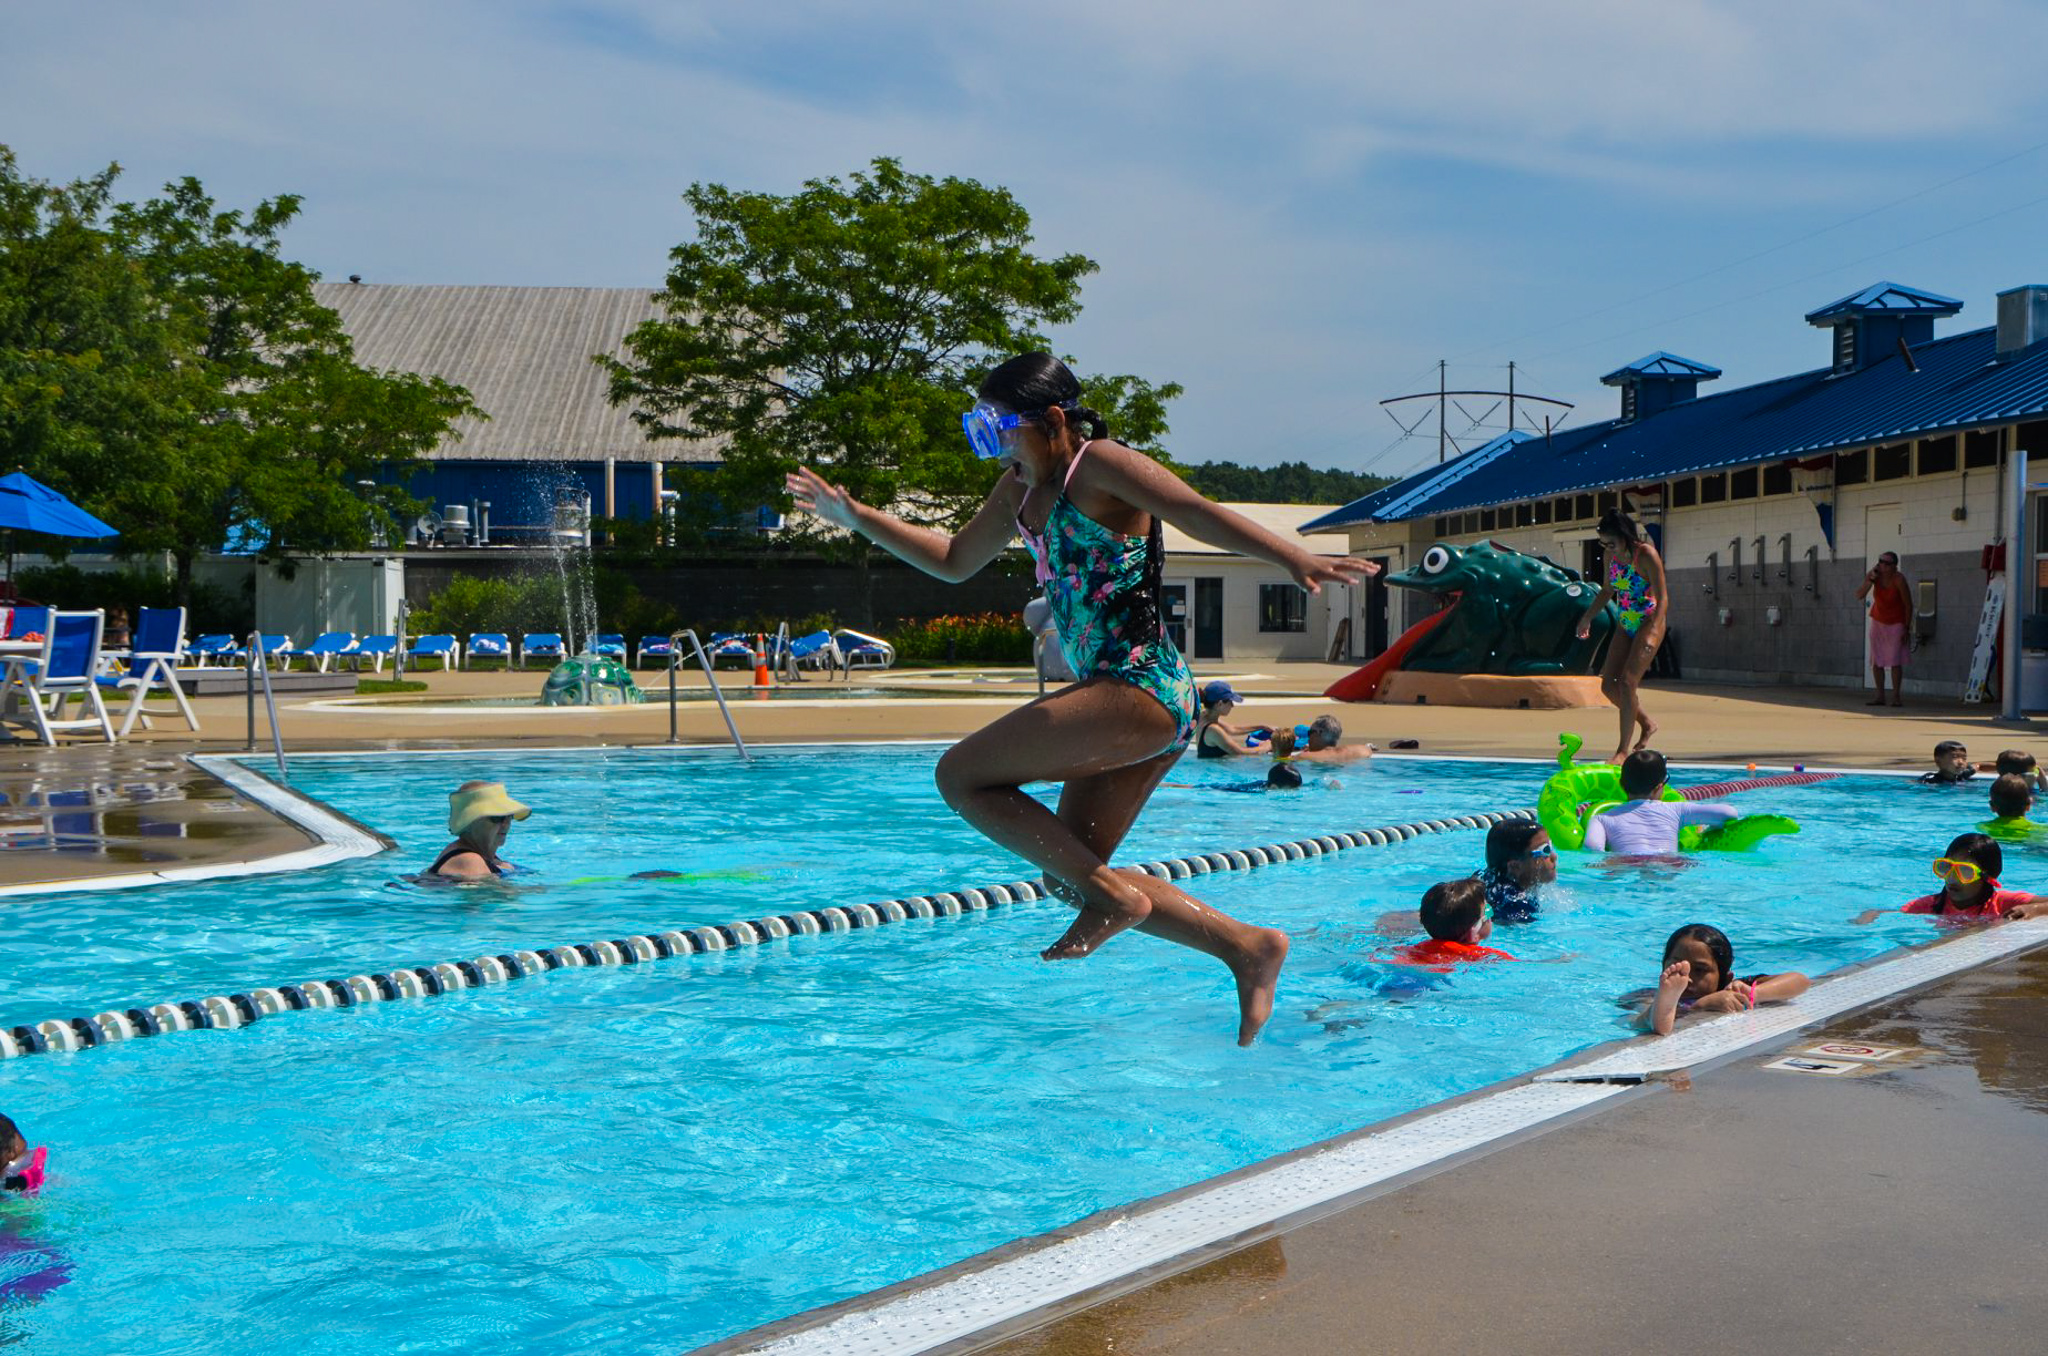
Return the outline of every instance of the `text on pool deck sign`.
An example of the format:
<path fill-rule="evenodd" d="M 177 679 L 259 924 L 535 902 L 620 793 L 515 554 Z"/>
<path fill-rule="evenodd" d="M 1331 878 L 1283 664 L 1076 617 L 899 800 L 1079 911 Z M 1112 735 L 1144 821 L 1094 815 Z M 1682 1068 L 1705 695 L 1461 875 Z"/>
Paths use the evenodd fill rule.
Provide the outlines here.
<path fill-rule="evenodd" d="M 1878 1061 L 1887 1060 L 1908 1053 L 1908 1048 L 1874 1045 L 1843 1041 L 1831 1041 L 1814 1045 L 1804 1050 L 1803 1055 L 1825 1059 L 1846 1059 L 1862 1061 Z"/>

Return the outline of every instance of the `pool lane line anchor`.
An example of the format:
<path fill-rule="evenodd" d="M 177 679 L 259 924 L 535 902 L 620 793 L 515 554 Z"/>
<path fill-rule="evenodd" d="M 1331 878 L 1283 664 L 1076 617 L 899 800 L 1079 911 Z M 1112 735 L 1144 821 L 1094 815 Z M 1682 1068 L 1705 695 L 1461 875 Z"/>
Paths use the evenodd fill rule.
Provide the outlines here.
<path fill-rule="evenodd" d="M 53 1052 L 70 1053 L 128 1040 L 196 1030 L 234 1030 L 292 1011 L 330 1010 L 388 1001 L 434 997 L 458 990 L 486 987 L 553 970 L 629 965 L 756 945 L 762 942 L 862 929 L 905 920 L 951 917 L 1048 897 L 1036 882 L 1019 881 L 864 904 L 831 906 L 742 921 L 540 949 L 515 951 L 333 979 L 258 988 L 194 1000 L 164 1002 L 0 1028 L 0 1060 Z M 1323 835 L 1289 842 L 1140 863 L 1134 869 L 1169 880 L 1306 860 L 1350 849 L 1409 841 L 1425 834 L 1491 826 L 1504 821 L 1531 818 L 1531 811 L 1491 812 Z"/>

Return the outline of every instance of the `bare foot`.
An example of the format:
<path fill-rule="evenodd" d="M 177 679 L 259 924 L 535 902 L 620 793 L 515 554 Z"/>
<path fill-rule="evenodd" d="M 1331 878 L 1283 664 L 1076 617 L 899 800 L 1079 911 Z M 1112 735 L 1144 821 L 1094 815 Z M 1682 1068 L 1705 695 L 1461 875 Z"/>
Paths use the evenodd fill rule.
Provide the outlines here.
<path fill-rule="evenodd" d="M 1636 752 L 1649 747 L 1649 742 L 1661 727 L 1657 722 L 1646 717 L 1639 717 L 1641 732 L 1633 747 Z"/>
<path fill-rule="evenodd" d="M 1090 906 L 1082 907 L 1067 931 L 1053 944 L 1041 952 L 1041 958 L 1048 961 L 1085 958 L 1114 936 L 1143 922 L 1151 911 L 1151 902 L 1141 896 L 1134 907 L 1126 911 L 1112 913 Z"/>
<path fill-rule="evenodd" d="M 1627 746 L 1620 747 L 1604 761 L 1611 765 L 1619 765 L 1625 762 L 1631 751 Z"/>
<path fill-rule="evenodd" d="M 1259 928 L 1255 930 L 1256 938 L 1246 955 L 1231 966 L 1236 983 L 1240 1007 L 1240 1024 L 1238 1043 L 1241 1047 L 1250 1045 L 1271 1016 L 1278 977 L 1291 946 L 1288 936 L 1276 929 Z"/>

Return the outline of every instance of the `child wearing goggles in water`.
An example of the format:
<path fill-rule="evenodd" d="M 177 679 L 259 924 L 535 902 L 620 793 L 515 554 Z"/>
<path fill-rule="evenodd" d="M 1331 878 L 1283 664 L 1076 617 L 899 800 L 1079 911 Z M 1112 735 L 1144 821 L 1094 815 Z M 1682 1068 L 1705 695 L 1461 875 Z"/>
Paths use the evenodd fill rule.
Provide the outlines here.
<path fill-rule="evenodd" d="M 1658 1036 L 1669 1035 L 1682 1012 L 1720 1013 L 1750 1010 L 1762 1003 L 1789 1000 L 1807 991 L 1811 981 L 1802 973 L 1761 974 L 1738 980 L 1732 975 L 1733 959 L 1732 945 L 1724 932 L 1710 925 L 1695 923 L 1679 928 L 1667 939 L 1659 985 L 1642 1019 Z"/>
<path fill-rule="evenodd" d="M 1996 840 L 1985 833 L 1966 833 L 1953 839 L 1944 855 L 1933 862 L 1933 873 L 1944 883 L 1941 891 L 1912 900 L 1895 911 L 1903 913 L 1930 915 L 1945 923 L 1969 923 L 2048 916 L 2048 897 L 2002 888 L 1997 878 L 2003 867 L 2002 849 Z M 1890 910 L 1872 909 L 1851 920 L 1857 924 L 1866 924 Z"/>
<path fill-rule="evenodd" d="M 1165 521 L 1214 546 L 1275 563 L 1312 594 L 1324 584 L 1355 584 L 1377 571 L 1368 561 L 1317 556 L 1204 498 L 1154 459 L 1111 440 L 1100 414 L 1083 407 L 1078 379 L 1054 356 L 1039 351 L 1010 359 L 990 373 L 962 424 L 974 451 L 1001 466 L 993 488 L 972 521 L 952 535 L 909 523 L 861 502 L 806 467 L 787 479 L 796 506 L 864 537 L 937 578 L 958 583 L 976 574 L 1021 535 L 1030 550 L 1076 683 L 1012 711 L 957 744 L 940 761 L 935 779 L 947 804 L 995 843 L 1028 859 L 1044 873 L 1047 888 L 1079 910 L 1072 927 L 1041 954 L 1047 961 L 1085 957 L 1132 926 L 1220 959 L 1233 973 L 1240 1009 L 1239 1044 L 1249 1044 L 1270 1015 L 1275 986 L 1290 943 L 1284 933 L 1239 922 L 1206 906 L 1166 880 L 1111 867 L 1111 858 L 1155 789 L 1196 732 L 1196 688 L 1187 664 L 1165 629 L 1161 596 Z M 1064 783 L 1056 812 L 1020 789 L 1038 780 Z"/>

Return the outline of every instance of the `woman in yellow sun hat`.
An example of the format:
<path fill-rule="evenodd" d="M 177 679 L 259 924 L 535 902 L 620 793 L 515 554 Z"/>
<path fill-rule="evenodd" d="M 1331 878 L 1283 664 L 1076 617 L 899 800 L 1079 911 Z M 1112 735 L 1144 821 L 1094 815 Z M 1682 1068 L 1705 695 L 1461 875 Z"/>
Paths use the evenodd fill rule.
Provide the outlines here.
<path fill-rule="evenodd" d="M 514 820 L 524 820 L 531 812 L 529 807 L 511 798 L 502 782 L 468 781 L 450 795 L 449 829 L 457 838 L 445 848 L 425 874 L 460 879 L 486 879 L 504 874 L 512 865 L 498 856 Z"/>

